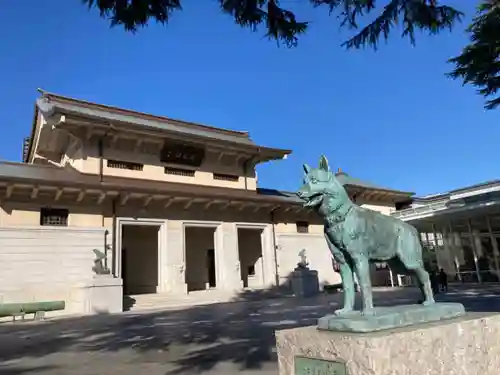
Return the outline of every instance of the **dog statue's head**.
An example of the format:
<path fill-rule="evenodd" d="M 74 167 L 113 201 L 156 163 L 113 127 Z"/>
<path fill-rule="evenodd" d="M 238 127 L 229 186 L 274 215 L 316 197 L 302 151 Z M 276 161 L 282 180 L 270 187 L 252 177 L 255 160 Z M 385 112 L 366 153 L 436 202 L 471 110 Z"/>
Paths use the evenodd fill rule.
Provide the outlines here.
<path fill-rule="evenodd" d="M 305 174 L 302 187 L 298 190 L 297 195 L 300 199 L 304 200 L 304 207 L 316 207 L 320 206 L 325 196 L 327 196 L 341 204 L 349 200 L 347 193 L 342 185 L 338 181 L 335 176 L 330 170 L 326 156 L 321 156 L 318 168 L 312 168 L 306 164 L 303 165 Z"/>

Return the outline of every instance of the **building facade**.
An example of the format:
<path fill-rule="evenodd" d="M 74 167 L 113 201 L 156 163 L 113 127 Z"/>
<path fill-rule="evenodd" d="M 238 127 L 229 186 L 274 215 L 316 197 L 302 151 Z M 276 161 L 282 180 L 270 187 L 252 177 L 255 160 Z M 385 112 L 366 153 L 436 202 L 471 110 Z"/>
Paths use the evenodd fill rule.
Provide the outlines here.
<path fill-rule="evenodd" d="M 167 300 L 194 293 L 201 295 L 216 291 L 230 298 L 246 289 L 271 288 L 285 284 L 305 251 L 311 269 L 318 270 L 320 285 L 340 283 L 340 276 L 335 272 L 323 235 L 322 222 L 312 210 L 305 209 L 293 193 L 258 188 L 255 167 L 261 163 L 285 158 L 292 151 L 261 146 L 254 143 L 246 132 L 231 131 L 79 100 L 43 92 L 36 101 L 31 135 L 24 142 L 23 162 L 0 162 L 0 302 L 66 300 L 66 314 L 78 314 L 121 311 L 123 296 L 156 295 Z M 411 197 L 411 193 L 381 188 L 353 178 L 340 171 L 336 175 L 359 205 L 389 214 Z M 109 275 L 96 275 L 96 254 L 104 254 L 104 266 L 110 271 Z M 387 283 L 385 273 L 380 282 Z"/>
<path fill-rule="evenodd" d="M 496 180 L 425 197 L 415 198 L 402 209 L 392 213 L 393 216 L 412 224 L 420 231 L 423 242 L 427 251 L 427 259 L 431 266 L 444 269 L 453 281 L 478 283 L 491 282 L 498 282 L 500 278 L 499 248 L 500 244 L 500 181 Z"/>

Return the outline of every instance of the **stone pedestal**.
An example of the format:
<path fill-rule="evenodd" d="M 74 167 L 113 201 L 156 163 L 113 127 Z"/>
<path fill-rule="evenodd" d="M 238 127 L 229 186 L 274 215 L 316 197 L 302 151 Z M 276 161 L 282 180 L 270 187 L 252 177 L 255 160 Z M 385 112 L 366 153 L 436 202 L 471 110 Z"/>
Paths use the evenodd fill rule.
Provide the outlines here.
<path fill-rule="evenodd" d="M 310 297 L 319 294 L 319 285 L 318 272 L 307 268 L 302 268 L 298 267 L 291 273 L 291 287 L 293 292 L 295 296 L 304 297 Z"/>
<path fill-rule="evenodd" d="M 470 313 L 462 317 L 441 321 L 370 333 L 337 332 L 318 330 L 316 326 L 277 331 L 276 336 L 279 365 L 279 375 L 300 375 L 313 374 L 336 375 L 490 375 L 497 375 L 500 370 L 500 314 L 482 313 Z"/>
<path fill-rule="evenodd" d="M 110 275 L 96 275 L 93 280 L 91 285 L 89 286 L 88 309 L 88 313 L 92 314 L 103 313 L 119 313 L 123 312 L 123 282 L 121 278 L 115 278 Z"/>
<path fill-rule="evenodd" d="M 360 311 L 352 311 L 341 316 L 331 315 L 324 316 L 318 320 L 318 329 L 332 331 L 355 332 L 362 332 L 364 333 L 420 324 L 454 318 L 465 315 L 465 310 L 463 304 L 450 302 L 448 303 L 437 303 L 427 306 L 421 304 L 409 305 L 400 305 L 388 307 L 374 307 L 374 315 L 362 315 Z"/>

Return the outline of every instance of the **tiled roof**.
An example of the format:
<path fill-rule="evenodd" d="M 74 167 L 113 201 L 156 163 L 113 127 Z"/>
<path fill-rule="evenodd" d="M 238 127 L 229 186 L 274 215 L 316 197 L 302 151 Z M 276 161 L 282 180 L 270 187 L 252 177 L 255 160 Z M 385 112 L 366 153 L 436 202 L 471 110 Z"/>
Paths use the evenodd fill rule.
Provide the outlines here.
<path fill-rule="evenodd" d="M 360 187 L 368 189 L 378 190 L 389 191 L 404 193 L 409 195 L 413 195 L 413 192 L 405 192 L 389 188 L 383 187 L 364 181 L 360 179 L 349 176 L 346 172 L 338 172 L 335 174 L 338 181 L 343 185 L 347 186 Z"/>

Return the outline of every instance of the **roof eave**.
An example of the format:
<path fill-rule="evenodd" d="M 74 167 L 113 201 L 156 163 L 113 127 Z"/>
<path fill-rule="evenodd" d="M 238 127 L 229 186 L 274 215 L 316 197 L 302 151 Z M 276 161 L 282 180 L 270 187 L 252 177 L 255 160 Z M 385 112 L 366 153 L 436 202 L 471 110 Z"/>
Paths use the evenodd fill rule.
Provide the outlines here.
<path fill-rule="evenodd" d="M 39 109 L 37 104 L 35 104 L 34 109 L 34 113 L 31 130 L 29 141 L 29 144 L 28 151 L 23 159 L 23 163 L 28 163 L 30 159 L 31 155 L 33 151 L 33 143 L 36 132 L 37 123 L 38 121 Z"/>
<path fill-rule="evenodd" d="M 153 118 L 158 120 L 174 122 L 189 126 L 207 129 L 217 132 L 229 134 L 246 138 L 248 138 L 248 132 L 218 128 L 213 126 L 170 118 L 163 116 L 159 116 L 143 112 L 121 108 L 119 107 L 101 104 L 84 100 L 47 92 L 40 89 L 38 90 L 42 93 L 42 97 L 55 102 L 69 102 L 77 106 L 90 107 L 96 107 L 102 110 L 106 110 L 125 113 L 132 117 L 139 117 L 137 116 Z"/>
<path fill-rule="evenodd" d="M 302 203 L 284 197 L 264 196 L 252 191 L 219 187 L 213 187 L 167 182 L 158 187 L 157 181 L 150 181 L 138 185 L 135 179 L 104 176 L 103 182 L 97 175 L 84 174 L 74 171 L 69 171 L 63 168 L 51 166 L 43 166 L 10 162 L 0 162 L 0 180 L 7 182 L 35 185 L 59 185 L 63 187 L 73 187 L 85 189 L 102 189 L 153 194 L 179 194 L 183 196 L 195 198 L 199 197 L 216 199 L 278 205 L 282 206 L 297 205 Z M 148 182 L 152 186 L 147 186 Z"/>
<path fill-rule="evenodd" d="M 292 153 L 292 150 L 275 148 L 271 148 L 258 146 L 255 149 L 255 154 L 254 159 L 259 162 L 267 162 L 277 160 L 281 160 L 286 159 L 286 157 Z"/>
<path fill-rule="evenodd" d="M 42 91 L 42 97 L 37 99 L 36 106 L 43 113 L 44 117 L 49 118 L 57 114 L 64 114 L 70 117 L 87 119 L 108 127 L 112 124 L 125 124 L 138 130 L 146 129 L 159 134 L 175 134 L 182 137 L 188 135 L 192 138 L 197 138 L 201 141 L 208 139 L 214 142 L 222 144 L 228 144 L 238 149 L 243 150 L 253 155 L 256 161 L 263 162 L 282 159 L 291 154 L 292 150 L 260 146 L 256 144 L 248 137 L 248 133 L 217 128 L 209 126 L 181 121 L 108 106 L 66 97 Z M 169 124 L 173 125 L 171 129 L 165 128 Z M 188 128 L 188 132 L 183 131 Z"/>
<path fill-rule="evenodd" d="M 406 197 L 409 199 L 416 193 L 412 192 L 409 192 L 390 189 L 378 188 L 373 188 L 360 185 L 352 184 L 347 183 L 347 184 L 343 185 L 345 186 L 366 191 L 380 192 L 389 195 L 397 196 Z"/>

